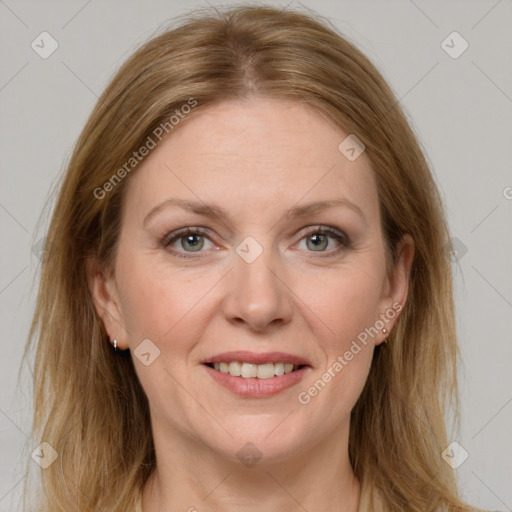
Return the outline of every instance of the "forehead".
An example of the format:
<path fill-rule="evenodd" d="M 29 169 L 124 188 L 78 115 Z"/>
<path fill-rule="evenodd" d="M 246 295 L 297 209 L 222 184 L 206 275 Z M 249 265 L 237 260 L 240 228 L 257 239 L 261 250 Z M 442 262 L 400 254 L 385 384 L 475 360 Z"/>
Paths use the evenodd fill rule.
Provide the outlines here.
<path fill-rule="evenodd" d="M 220 205 L 238 215 L 283 211 L 297 204 L 345 198 L 359 205 L 369 217 L 378 215 L 378 201 L 374 175 L 368 157 L 363 153 L 352 162 L 340 151 L 339 146 L 349 135 L 313 108 L 290 99 L 259 99 L 225 101 L 194 112 L 175 127 L 170 137 L 159 144 L 139 166 L 137 170 L 130 178 L 126 202 L 141 210 L 148 209 L 171 196 Z"/>

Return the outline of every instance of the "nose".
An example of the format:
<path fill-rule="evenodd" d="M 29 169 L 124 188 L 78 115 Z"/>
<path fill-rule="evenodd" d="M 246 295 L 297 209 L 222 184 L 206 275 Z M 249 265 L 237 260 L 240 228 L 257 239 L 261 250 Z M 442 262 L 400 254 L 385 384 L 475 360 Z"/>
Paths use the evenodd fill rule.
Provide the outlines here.
<path fill-rule="evenodd" d="M 271 325 L 275 327 L 289 323 L 292 317 L 293 307 L 292 291 L 287 287 L 284 271 L 280 265 L 276 264 L 276 257 L 271 250 L 264 250 L 256 260 L 249 263 L 235 253 L 234 267 L 227 277 L 228 281 L 225 299 L 223 303 L 223 312 L 227 320 L 233 323 L 243 324 L 255 331 L 261 331 L 268 330 Z"/>

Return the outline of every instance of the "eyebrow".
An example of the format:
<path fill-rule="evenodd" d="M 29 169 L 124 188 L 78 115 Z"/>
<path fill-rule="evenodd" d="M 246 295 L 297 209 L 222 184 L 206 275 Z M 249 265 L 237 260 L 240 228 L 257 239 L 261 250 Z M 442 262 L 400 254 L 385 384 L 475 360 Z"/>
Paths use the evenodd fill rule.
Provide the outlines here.
<path fill-rule="evenodd" d="M 144 225 L 164 208 L 171 206 L 177 206 L 185 210 L 190 211 L 199 215 L 216 219 L 225 222 L 229 220 L 229 215 L 226 210 L 218 206 L 201 202 L 186 200 L 175 198 L 169 198 L 153 208 L 146 216 L 143 222 Z M 360 207 L 351 201 L 345 198 L 314 202 L 289 208 L 283 212 L 283 217 L 288 219 L 298 217 L 303 217 L 334 207 L 344 207 L 350 209 L 360 216 L 365 223 L 367 223 L 366 217 Z"/>

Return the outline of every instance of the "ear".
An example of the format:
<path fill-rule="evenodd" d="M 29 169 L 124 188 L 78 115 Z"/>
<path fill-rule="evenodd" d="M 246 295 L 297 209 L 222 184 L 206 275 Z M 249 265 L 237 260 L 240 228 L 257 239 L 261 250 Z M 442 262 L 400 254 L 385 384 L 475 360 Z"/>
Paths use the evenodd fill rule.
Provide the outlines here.
<path fill-rule="evenodd" d="M 397 245 L 395 260 L 392 267 L 389 271 L 383 287 L 383 291 L 380 306 L 379 318 L 384 321 L 387 332 L 376 338 L 376 345 L 378 345 L 386 339 L 396 323 L 400 313 L 403 309 L 407 300 L 411 269 L 414 258 L 415 248 L 414 240 L 409 234 L 405 234 Z"/>
<path fill-rule="evenodd" d="M 114 339 L 117 339 L 117 345 L 120 349 L 124 349 L 128 348 L 128 338 L 124 323 L 124 318 L 114 275 L 103 270 L 94 257 L 88 257 L 86 264 L 87 279 L 89 288 L 95 309 L 98 315 L 101 319 L 104 327 L 112 343 Z"/>

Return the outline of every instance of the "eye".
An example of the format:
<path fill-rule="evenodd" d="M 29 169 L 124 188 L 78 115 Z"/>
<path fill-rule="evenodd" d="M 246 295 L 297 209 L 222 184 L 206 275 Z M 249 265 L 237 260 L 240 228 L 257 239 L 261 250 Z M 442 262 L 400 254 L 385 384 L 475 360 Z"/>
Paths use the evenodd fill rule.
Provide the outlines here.
<path fill-rule="evenodd" d="M 161 244 L 166 248 L 172 247 L 170 250 L 178 255 L 176 256 L 186 258 L 195 256 L 189 256 L 183 255 L 183 252 L 188 253 L 205 252 L 201 250 L 205 247 L 205 240 L 210 240 L 205 236 L 206 231 L 200 228 L 187 228 L 171 233 L 167 235 L 162 239 Z M 177 248 L 171 246 L 175 246 L 177 244 Z"/>
<path fill-rule="evenodd" d="M 326 256 L 332 255 L 337 253 L 341 250 L 350 247 L 350 240 L 346 234 L 333 228 L 318 226 L 301 231 L 302 239 L 299 241 L 306 240 L 306 245 L 308 252 L 327 253 Z M 206 236 L 207 230 L 200 228 L 185 228 L 166 235 L 161 241 L 161 245 L 172 252 L 178 257 L 183 258 L 189 258 L 200 257 L 200 255 L 194 256 L 193 253 L 201 253 L 205 247 L 205 241 L 212 241 Z M 338 246 L 330 250 L 325 250 L 329 245 L 329 239 L 333 239 L 337 242 Z M 307 243 L 309 238 L 312 243 Z"/>
<path fill-rule="evenodd" d="M 347 248 L 351 245 L 348 237 L 345 233 L 329 227 L 316 226 L 306 232 L 302 232 L 303 238 L 300 240 L 306 240 L 306 248 L 312 252 L 320 252 L 322 253 L 327 252 L 329 255 L 335 253 L 344 248 Z M 331 250 L 325 250 L 329 245 L 329 239 L 333 239 L 337 242 L 338 246 Z M 307 243 L 310 239 L 311 243 Z"/>

